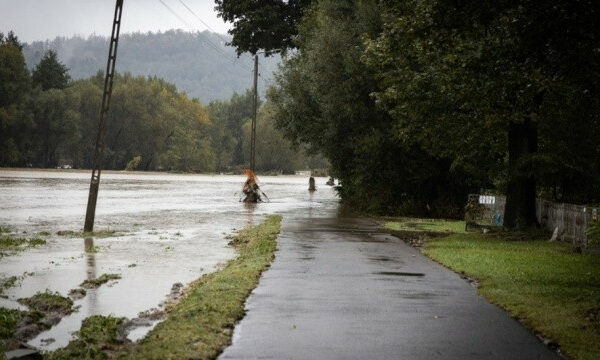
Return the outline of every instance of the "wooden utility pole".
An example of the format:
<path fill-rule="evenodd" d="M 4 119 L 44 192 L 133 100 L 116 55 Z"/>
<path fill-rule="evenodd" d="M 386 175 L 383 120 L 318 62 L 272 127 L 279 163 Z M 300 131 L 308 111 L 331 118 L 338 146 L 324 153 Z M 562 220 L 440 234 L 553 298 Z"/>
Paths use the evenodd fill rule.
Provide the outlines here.
<path fill-rule="evenodd" d="M 255 55 L 254 63 L 253 95 L 254 99 L 253 100 L 253 117 L 251 127 L 251 153 L 250 168 L 254 173 L 255 167 L 255 159 L 256 137 L 257 110 L 258 103 L 257 105 L 258 99 L 257 87 L 258 67 L 258 55 Z"/>
<path fill-rule="evenodd" d="M 84 232 L 92 232 L 94 225 L 96 205 L 99 187 L 101 171 L 104 163 L 104 156 L 106 129 L 106 118 L 109 108 L 112 92 L 116 59 L 122 12 L 123 0 L 116 0 L 113 24 L 106 71 L 104 85 L 102 104 L 101 108 L 94 154 L 93 165 L 84 228 Z"/>

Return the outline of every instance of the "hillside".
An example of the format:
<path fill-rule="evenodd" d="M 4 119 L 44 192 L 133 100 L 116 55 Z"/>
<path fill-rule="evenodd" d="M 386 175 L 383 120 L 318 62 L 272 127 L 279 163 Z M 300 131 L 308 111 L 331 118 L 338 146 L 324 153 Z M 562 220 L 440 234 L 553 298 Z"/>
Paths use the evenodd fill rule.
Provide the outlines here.
<path fill-rule="evenodd" d="M 238 59 L 233 48 L 225 45 L 226 36 L 209 32 L 195 33 L 171 30 L 163 33 L 145 33 L 121 34 L 118 50 L 117 72 L 129 72 L 135 75 L 156 76 L 172 83 L 192 97 L 199 98 L 204 104 L 217 99 L 229 99 L 234 92 L 241 93 L 252 86 L 252 69 L 253 65 L 251 57 L 247 54 Z M 25 45 L 23 50 L 28 67 L 32 69 L 39 61 L 46 50 L 51 49 L 57 51 L 60 61 L 66 65 L 72 78 L 77 79 L 86 78 L 105 68 L 109 39 L 99 36 L 91 36 L 87 38 L 77 37 L 68 38 L 58 37 L 53 40 L 35 42 Z M 264 94 L 267 83 L 280 60 L 279 57 L 260 58 L 259 93 Z"/>

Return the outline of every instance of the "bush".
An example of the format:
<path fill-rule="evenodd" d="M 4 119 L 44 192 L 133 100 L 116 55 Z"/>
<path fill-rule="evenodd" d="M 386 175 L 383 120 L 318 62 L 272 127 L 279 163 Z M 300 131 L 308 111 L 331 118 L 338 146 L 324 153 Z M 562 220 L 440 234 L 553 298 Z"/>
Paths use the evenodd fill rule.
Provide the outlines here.
<path fill-rule="evenodd" d="M 595 221 L 591 223 L 586 232 L 586 234 L 588 238 L 589 244 L 600 244 L 600 221 Z"/>

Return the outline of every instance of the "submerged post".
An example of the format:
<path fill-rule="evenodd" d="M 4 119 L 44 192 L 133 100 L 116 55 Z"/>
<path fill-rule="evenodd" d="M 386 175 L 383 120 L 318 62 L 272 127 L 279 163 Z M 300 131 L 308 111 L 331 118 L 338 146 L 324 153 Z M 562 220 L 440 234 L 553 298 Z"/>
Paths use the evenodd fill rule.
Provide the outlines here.
<path fill-rule="evenodd" d="M 99 187 L 101 171 L 103 166 L 104 160 L 105 139 L 106 131 L 106 122 L 105 118 L 109 108 L 112 91 L 113 82 L 121 20 L 123 0 L 116 0 L 113 24 L 106 70 L 102 103 L 98 125 L 98 128 L 93 161 L 93 165 L 84 228 L 84 232 L 92 232 L 94 224 L 96 205 Z"/>
<path fill-rule="evenodd" d="M 254 63 L 254 67 L 253 92 L 253 117 L 251 127 L 251 145 L 250 166 L 250 170 L 255 171 L 255 159 L 256 137 L 257 110 L 258 103 L 257 105 L 258 99 L 257 87 L 258 67 L 258 55 L 255 55 Z"/>

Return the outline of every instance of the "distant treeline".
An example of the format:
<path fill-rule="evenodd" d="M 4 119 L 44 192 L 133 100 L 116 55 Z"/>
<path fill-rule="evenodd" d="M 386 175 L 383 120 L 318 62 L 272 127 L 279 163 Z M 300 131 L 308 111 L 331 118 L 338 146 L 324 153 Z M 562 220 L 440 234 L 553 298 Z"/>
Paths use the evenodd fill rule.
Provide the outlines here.
<path fill-rule="evenodd" d="M 191 97 L 198 98 L 205 104 L 213 100 L 230 98 L 234 92 L 242 93 L 252 85 L 252 59 L 247 53 L 238 58 L 235 49 L 224 44 L 229 36 L 209 32 L 193 33 L 176 30 L 171 30 L 166 32 L 121 34 L 118 50 L 117 70 L 122 73 L 128 72 L 134 75 L 155 76 L 166 80 Z M 60 62 L 65 64 L 69 71 L 69 75 L 74 79 L 85 79 L 105 69 L 109 39 L 101 36 L 90 36 L 86 38 L 78 37 L 58 37 L 52 40 L 33 42 L 22 47 L 28 67 L 31 71 L 49 49 L 56 51 Z M 277 57 L 260 57 L 260 70 L 259 93 L 263 94 L 267 83 L 281 58 Z"/>
<path fill-rule="evenodd" d="M 107 124 L 105 169 L 167 170 L 201 172 L 221 172 L 236 171 L 248 165 L 249 124 L 253 112 L 252 93 L 234 94 L 230 100 L 213 102 L 207 106 L 179 91 L 174 85 L 155 77 L 134 76 L 125 72 L 116 76 Z M 0 166 L 41 167 L 71 166 L 75 168 L 91 168 L 105 76 L 100 72 L 90 78 L 72 81 L 66 66 L 60 62 L 55 51 L 47 51 L 30 73 L 26 67 L 21 44 L 12 33 L 6 36 L 0 35 Z M 307 157 L 302 149 L 292 149 L 289 141 L 283 140 L 281 135 L 274 127 L 269 106 L 262 106 L 259 113 L 257 149 L 257 171 L 289 172 L 298 169 L 327 167 L 327 163 L 317 157 Z"/>

